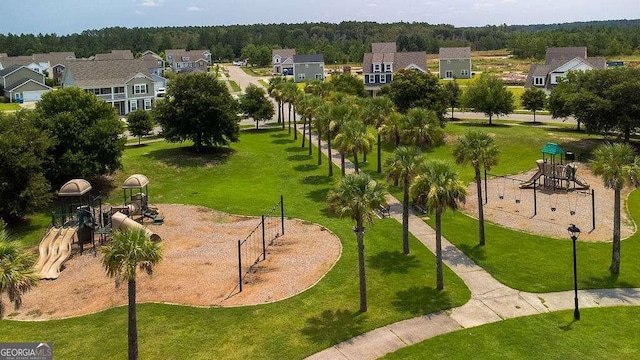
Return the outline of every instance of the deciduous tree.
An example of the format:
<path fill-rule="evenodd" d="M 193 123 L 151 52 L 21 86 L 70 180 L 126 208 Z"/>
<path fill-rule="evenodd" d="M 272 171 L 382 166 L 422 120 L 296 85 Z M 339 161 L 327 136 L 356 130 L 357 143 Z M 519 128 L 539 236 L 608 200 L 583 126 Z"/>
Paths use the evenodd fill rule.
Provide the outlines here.
<path fill-rule="evenodd" d="M 149 112 L 139 109 L 131 112 L 127 115 L 127 121 L 128 125 L 127 128 L 130 134 L 138 137 L 138 144 L 140 144 L 142 135 L 143 136 L 149 135 L 152 131 L 155 123 Z"/>
<path fill-rule="evenodd" d="M 252 118 L 256 123 L 256 129 L 257 131 L 259 121 L 271 120 L 274 114 L 274 110 L 272 102 L 267 98 L 264 90 L 250 83 L 245 90 L 245 92 L 240 99 L 240 108 L 246 118 Z"/>
<path fill-rule="evenodd" d="M 484 114 L 489 117 L 489 123 L 491 126 L 493 117 L 510 114 L 514 109 L 514 99 L 513 95 L 508 89 L 502 80 L 492 75 L 482 74 L 477 78 L 468 86 L 463 98 L 463 103 L 465 107 L 473 109 Z"/>
<path fill-rule="evenodd" d="M 534 117 L 532 122 L 536 122 L 536 111 L 545 109 L 547 102 L 547 97 L 546 93 L 542 90 L 537 88 L 528 88 L 521 96 L 521 101 L 524 108 L 528 110 L 533 112 Z"/>

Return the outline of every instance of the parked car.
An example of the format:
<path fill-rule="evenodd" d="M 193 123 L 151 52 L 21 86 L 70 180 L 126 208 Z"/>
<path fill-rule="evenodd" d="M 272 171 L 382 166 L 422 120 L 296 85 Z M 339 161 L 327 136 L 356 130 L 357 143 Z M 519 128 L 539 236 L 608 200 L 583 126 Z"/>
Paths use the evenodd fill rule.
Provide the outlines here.
<path fill-rule="evenodd" d="M 293 75 L 293 69 L 287 68 L 288 69 L 283 69 L 282 71 L 282 75 L 284 76 Z"/>

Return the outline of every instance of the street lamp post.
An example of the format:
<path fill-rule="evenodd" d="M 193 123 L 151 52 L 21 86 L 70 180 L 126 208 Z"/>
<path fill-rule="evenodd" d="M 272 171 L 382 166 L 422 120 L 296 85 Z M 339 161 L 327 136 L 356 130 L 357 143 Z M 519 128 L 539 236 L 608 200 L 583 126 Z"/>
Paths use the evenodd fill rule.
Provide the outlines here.
<path fill-rule="evenodd" d="M 572 240 L 573 246 L 573 262 L 574 284 L 575 303 L 574 316 L 574 320 L 580 320 L 580 315 L 578 303 L 578 294 L 577 271 L 577 267 L 576 246 L 576 242 L 580 233 L 580 229 L 575 226 L 575 224 L 571 224 L 567 229 L 569 233 Z"/>

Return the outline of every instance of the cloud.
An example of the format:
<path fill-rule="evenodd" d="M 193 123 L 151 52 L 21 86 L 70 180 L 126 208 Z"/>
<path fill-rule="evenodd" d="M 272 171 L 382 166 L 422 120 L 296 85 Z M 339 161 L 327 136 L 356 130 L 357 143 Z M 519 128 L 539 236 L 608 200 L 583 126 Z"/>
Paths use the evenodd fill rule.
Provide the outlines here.
<path fill-rule="evenodd" d="M 135 10 L 134 13 L 134 14 L 139 15 L 145 15 L 145 12 L 139 10 Z"/>
<path fill-rule="evenodd" d="M 141 6 L 149 7 L 153 7 L 162 6 L 161 2 L 163 1 L 161 0 L 144 0 L 141 4 Z"/>
<path fill-rule="evenodd" d="M 186 11 L 194 12 L 198 11 L 202 11 L 203 9 L 203 8 L 196 6 L 190 6 L 186 8 Z"/>

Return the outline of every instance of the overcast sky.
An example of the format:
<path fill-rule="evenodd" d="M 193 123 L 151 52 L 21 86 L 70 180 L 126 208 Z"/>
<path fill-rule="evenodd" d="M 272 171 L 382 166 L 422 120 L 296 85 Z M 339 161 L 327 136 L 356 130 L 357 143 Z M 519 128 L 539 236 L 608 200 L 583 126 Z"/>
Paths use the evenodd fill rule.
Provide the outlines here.
<path fill-rule="evenodd" d="M 433 24 L 451 24 L 458 27 L 509 24 L 542 24 L 581 21 L 640 18 L 640 6 L 637 0 L 614 0 L 606 1 L 584 0 L 333 0 L 214 0 L 28 0 L 14 1 L 2 0 L 0 28 L 0 33 L 55 33 L 60 35 L 113 26 L 138 27 L 275 23 L 326 22 L 336 23 L 349 20 L 384 22 L 427 22 Z"/>

